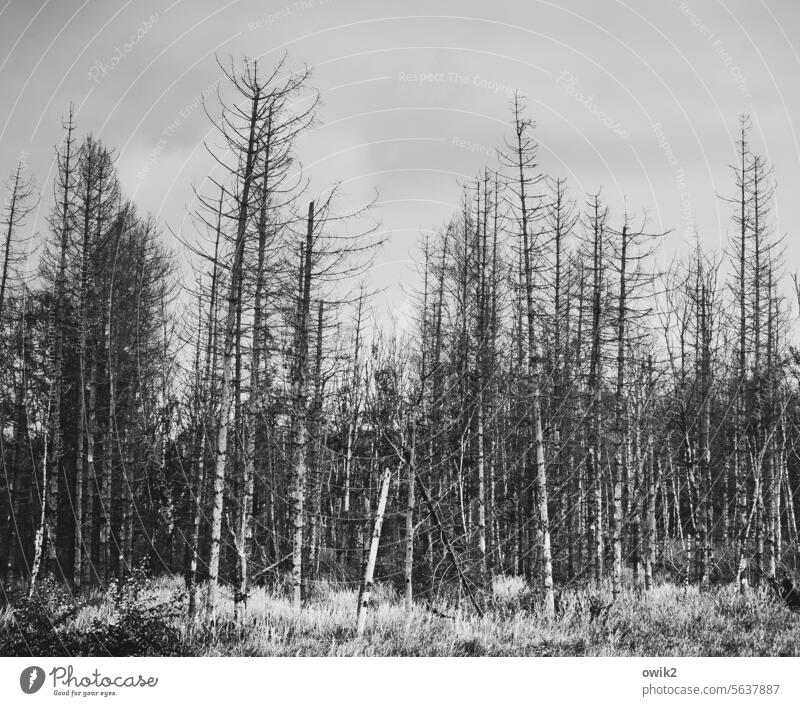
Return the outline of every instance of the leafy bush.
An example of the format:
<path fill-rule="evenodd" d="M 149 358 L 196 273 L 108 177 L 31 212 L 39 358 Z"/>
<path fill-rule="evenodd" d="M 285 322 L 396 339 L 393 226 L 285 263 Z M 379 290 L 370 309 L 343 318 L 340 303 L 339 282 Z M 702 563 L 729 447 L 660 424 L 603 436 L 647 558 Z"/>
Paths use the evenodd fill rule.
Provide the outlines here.
<path fill-rule="evenodd" d="M 159 602 L 155 597 L 144 595 L 149 582 L 140 580 L 129 582 L 120 589 L 113 584 L 109 592 L 114 601 L 114 610 L 109 619 L 94 618 L 90 629 L 82 635 L 80 654 L 90 656 L 174 656 L 187 654 L 188 650 L 182 639 L 181 630 L 177 627 L 182 614 L 180 603 L 183 595 L 175 594 L 165 602 Z"/>
<path fill-rule="evenodd" d="M 138 573 L 121 586 L 113 582 L 102 603 L 109 610 L 101 617 L 94 617 L 88 626 L 81 627 L 72 619 L 90 603 L 75 600 L 64 588 L 52 581 L 44 581 L 38 585 L 32 596 L 19 599 L 6 615 L 0 626 L 0 656 L 159 656 L 182 655 L 192 652 L 183 641 L 179 625 L 181 594 L 174 594 L 166 601 L 158 601 L 153 595 L 147 596 L 150 582 Z"/>
<path fill-rule="evenodd" d="M 60 655 L 71 654 L 64 649 L 64 626 L 80 609 L 81 605 L 75 605 L 63 588 L 51 580 L 46 580 L 39 584 L 32 596 L 25 595 L 17 599 L 15 606 L 8 611 L 0 628 L 0 655 L 7 656 Z"/>

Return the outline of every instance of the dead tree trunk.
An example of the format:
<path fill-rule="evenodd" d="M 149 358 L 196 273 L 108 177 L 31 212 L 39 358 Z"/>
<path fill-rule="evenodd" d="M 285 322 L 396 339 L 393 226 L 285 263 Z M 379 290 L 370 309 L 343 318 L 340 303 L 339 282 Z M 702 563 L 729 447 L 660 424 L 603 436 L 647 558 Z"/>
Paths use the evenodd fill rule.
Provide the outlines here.
<path fill-rule="evenodd" d="M 63 380 L 66 295 L 66 276 L 67 254 L 70 237 L 73 203 L 74 171 L 73 136 L 74 125 L 72 107 L 70 107 L 63 157 L 58 156 L 60 200 L 58 214 L 59 250 L 55 286 L 54 336 L 53 389 L 51 431 L 52 437 L 50 468 L 46 492 L 46 517 L 47 572 L 54 577 L 59 573 L 57 557 L 59 479 L 62 473 L 61 462 L 63 452 L 62 419 L 62 404 Z"/>
<path fill-rule="evenodd" d="M 371 594 L 373 579 L 379 544 L 391 477 L 391 471 L 387 468 L 384 473 L 379 499 L 366 568 L 364 576 L 358 609 L 356 633 L 358 637 L 363 636 L 366 625 L 366 610 L 368 606 Z"/>
<path fill-rule="evenodd" d="M 213 622 L 215 613 L 219 575 L 220 550 L 227 455 L 227 440 L 232 404 L 234 355 L 238 333 L 236 325 L 242 269 L 249 212 L 249 205 L 257 148 L 256 132 L 261 94 L 257 86 L 252 96 L 248 138 L 244 156 L 244 168 L 240 194 L 238 200 L 237 229 L 225 321 L 223 352 L 223 375 L 220 398 L 215 466 L 211 531 L 211 548 L 209 562 L 208 607 L 209 614 Z"/>
<path fill-rule="evenodd" d="M 405 595 L 405 610 L 409 615 L 413 609 L 413 570 L 414 548 L 414 520 L 415 498 L 416 452 L 416 423 L 413 419 L 409 426 L 409 435 L 407 457 L 407 501 L 405 523 L 405 560 L 404 573 Z"/>
<path fill-rule="evenodd" d="M 215 345 L 215 332 L 217 321 L 218 266 L 219 248 L 222 226 L 222 194 L 220 198 L 217 214 L 216 233 L 211 275 L 208 321 L 206 333 L 204 371 L 202 377 L 198 367 L 196 381 L 200 388 L 197 393 L 196 438 L 195 468 L 194 472 L 195 486 L 190 543 L 190 555 L 189 568 L 186 582 L 189 595 L 188 614 L 192 618 L 197 614 L 198 586 L 197 576 L 200 548 L 200 531 L 206 480 L 206 441 L 209 434 L 208 423 L 210 389 L 212 385 L 216 364 Z M 202 312 L 198 322 L 198 356 L 200 343 L 199 338 L 202 333 Z"/>
<path fill-rule="evenodd" d="M 312 257 L 314 242 L 314 202 L 311 201 L 308 208 L 306 239 L 301 251 L 300 284 L 298 295 L 296 328 L 295 335 L 295 354 L 292 385 L 293 416 L 294 473 L 292 494 L 293 532 L 292 572 L 293 604 L 299 609 L 303 598 L 302 591 L 303 574 L 302 569 L 305 499 L 305 489 L 307 469 L 307 433 L 306 424 L 309 321 Z"/>

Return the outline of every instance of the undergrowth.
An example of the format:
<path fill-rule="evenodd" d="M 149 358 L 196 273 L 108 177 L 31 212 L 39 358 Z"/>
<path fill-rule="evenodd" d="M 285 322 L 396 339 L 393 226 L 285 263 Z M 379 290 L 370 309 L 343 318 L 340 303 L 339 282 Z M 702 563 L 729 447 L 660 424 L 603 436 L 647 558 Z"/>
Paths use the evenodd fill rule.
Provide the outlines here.
<path fill-rule="evenodd" d="M 135 574 L 121 585 L 114 580 L 104 595 L 94 594 L 84 598 L 75 598 L 61 585 L 49 580 L 38 583 L 32 595 L 19 595 L 9 605 L 0 619 L 0 656 L 167 656 L 191 654 L 191 644 L 184 640 L 179 626 L 183 618 L 183 596 L 177 588 L 166 596 L 154 590 L 155 582 L 141 574 Z"/>
<path fill-rule="evenodd" d="M 405 613 L 402 598 L 391 585 L 375 586 L 365 637 L 354 636 L 356 592 L 330 581 L 319 584 L 299 612 L 292 607 L 282 584 L 253 588 L 239 622 L 234 621 L 232 599 L 224 590 L 213 622 L 200 604 L 199 618 L 187 618 L 188 600 L 181 580 L 169 577 L 149 579 L 142 572 L 104 592 L 77 598 L 59 584 L 43 581 L 29 599 L 24 593 L 8 594 L 9 604 L 0 615 L 0 655 L 27 656 L 155 656 L 160 655 L 325 656 L 800 656 L 800 615 L 791 611 L 766 589 L 751 589 L 743 595 L 722 584 L 703 590 L 663 583 L 646 592 L 625 589 L 614 603 L 607 589 L 576 588 L 558 593 L 555 617 L 542 614 L 540 597 L 519 577 L 497 577 L 484 603 L 487 612 L 480 617 L 462 597 L 441 597 L 431 604 L 419 600 L 410 616 Z"/>

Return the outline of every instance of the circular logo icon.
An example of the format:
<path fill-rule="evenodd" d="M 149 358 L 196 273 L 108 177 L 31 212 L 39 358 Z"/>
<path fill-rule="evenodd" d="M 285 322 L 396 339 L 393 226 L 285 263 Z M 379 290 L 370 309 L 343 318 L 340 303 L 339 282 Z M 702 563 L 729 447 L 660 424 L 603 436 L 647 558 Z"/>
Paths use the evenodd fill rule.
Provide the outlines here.
<path fill-rule="evenodd" d="M 20 686 L 23 692 L 27 694 L 33 694 L 40 690 L 44 683 L 45 679 L 45 672 L 41 667 L 35 666 L 31 666 L 24 669 L 20 676 Z"/>

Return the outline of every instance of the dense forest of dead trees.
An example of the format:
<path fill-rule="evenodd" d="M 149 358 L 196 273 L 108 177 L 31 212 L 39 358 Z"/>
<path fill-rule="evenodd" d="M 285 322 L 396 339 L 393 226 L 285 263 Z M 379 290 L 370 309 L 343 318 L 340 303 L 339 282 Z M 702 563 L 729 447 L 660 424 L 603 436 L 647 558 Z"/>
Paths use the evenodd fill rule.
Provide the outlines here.
<path fill-rule="evenodd" d="M 49 214 L 36 267 L 27 267 L 37 241 L 24 234 L 38 194 L 22 163 L 12 171 L 2 217 L 0 301 L 0 511 L 0 557 L 4 587 L 54 578 L 80 592 L 123 579 L 139 566 L 185 576 L 191 614 L 214 610 L 223 589 L 240 611 L 253 584 L 283 582 L 297 607 L 320 581 L 336 580 L 359 590 L 359 629 L 374 580 L 395 583 L 409 607 L 442 594 L 459 596 L 479 613 L 485 609 L 493 576 L 521 575 L 535 587 L 546 612 L 554 612 L 558 591 L 570 586 L 609 583 L 615 596 L 627 587 L 650 589 L 656 581 L 758 583 L 797 566 L 797 493 L 800 486 L 800 362 L 792 345 L 797 304 L 771 214 L 774 186 L 768 163 L 750 148 L 748 120 L 743 118 L 728 195 L 733 235 L 725 252 L 712 252 L 695 243 L 665 272 L 657 267 L 664 237 L 638 215 L 608 209 L 601 193 L 578 195 L 540 169 L 530 111 L 517 99 L 497 162 L 463 187 L 450 222 L 420 240 L 413 291 L 416 318 L 408 329 L 381 323 L 363 279 L 380 240 L 366 209 L 343 209 L 334 184 L 324 196 L 311 197 L 294 150 L 315 117 L 316 101 L 305 73 L 248 62 L 222 67 L 227 84 L 208 113 L 218 131 L 207 147 L 215 168 L 196 193 L 193 231 L 176 235 L 194 265 L 192 282 L 183 282 L 157 222 L 138 213 L 119 187 L 113 151 L 90 135 L 81 139 L 71 111 L 59 146 Z"/>

